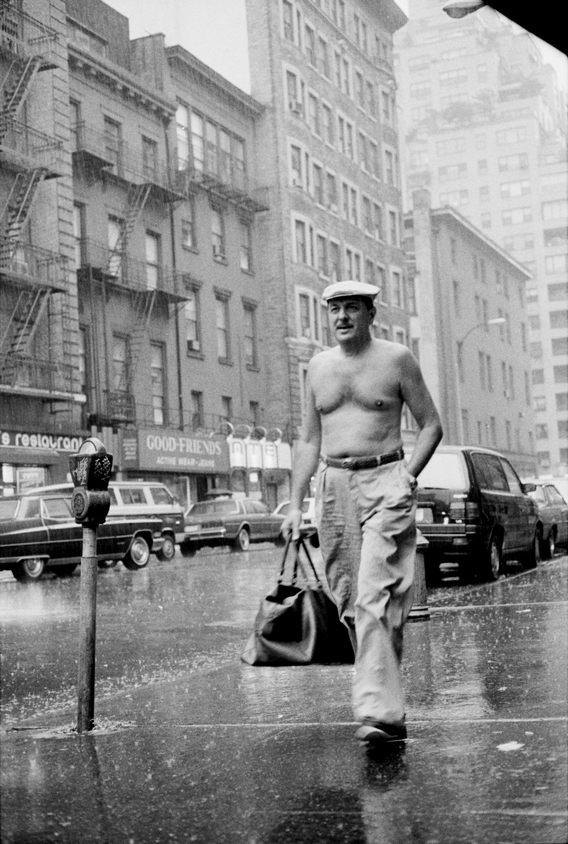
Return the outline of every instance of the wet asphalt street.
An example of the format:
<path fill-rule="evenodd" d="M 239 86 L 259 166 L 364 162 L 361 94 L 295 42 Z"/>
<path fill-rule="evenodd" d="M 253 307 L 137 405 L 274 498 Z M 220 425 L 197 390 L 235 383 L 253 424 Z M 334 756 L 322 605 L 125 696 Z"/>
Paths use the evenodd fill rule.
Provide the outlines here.
<path fill-rule="evenodd" d="M 375 757 L 356 744 L 350 704 L 351 667 L 251 668 L 238 660 L 261 597 L 271 588 L 281 552 L 265 544 L 245 554 L 204 551 L 187 561 L 178 555 L 171 564 L 151 560 L 146 570 L 131 573 L 119 565 L 98 577 L 96 731 L 81 738 L 71 731 L 76 719 L 77 636 L 79 613 L 79 571 L 70 580 L 48 579 L 24 587 L 5 575 L 0 579 L 0 633 L 2 641 L 2 844 L 183 842 L 273 844 L 341 842 L 345 844 L 486 844 L 564 844 L 568 839 L 567 784 L 567 655 L 568 559 L 565 555 L 525 573 L 513 568 L 494 585 L 461 586 L 450 579 L 427 595 L 432 618 L 406 626 L 404 671 L 408 706 L 408 740 Z"/>

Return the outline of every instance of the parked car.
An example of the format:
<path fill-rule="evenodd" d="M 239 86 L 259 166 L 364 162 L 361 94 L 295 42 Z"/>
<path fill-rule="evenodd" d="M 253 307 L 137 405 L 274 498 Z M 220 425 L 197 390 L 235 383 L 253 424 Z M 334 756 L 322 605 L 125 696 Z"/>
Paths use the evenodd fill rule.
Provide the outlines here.
<path fill-rule="evenodd" d="M 51 571 L 61 577 L 70 576 L 81 561 L 83 527 L 76 522 L 71 509 L 70 497 L 66 491 L 41 491 L 0 499 L 0 570 L 11 570 L 17 581 L 26 582 L 39 580 L 45 571 Z M 97 556 L 99 561 L 121 560 L 128 569 L 135 570 L 145 567 L 152 551 L 159 552 L 162 546 L 162 523 L 159 518 L 143 517 L 111 518 L 97 528 Z"/>
<path fill-rule="evenodd" d="M 440 577 L 440 563 L 450 561 L 459 562 L 460 574 L 466 579 L 496 580 L 502 571 L 505 561 L 517 559 L 527 568 L 536 566 L 541 558 L 543 527 L 537 506 L 528 493 L 535 490 L 535 484 L 523 484 L 509 461 L 496 451 L 479 447 L 447 445 L 439 447 L 419 477 L 417 493 L 417 522 L 420 530 L 429 543 L 425 556 L 427 580 L 432 583 Z"/>
<path fill-rule="evenodd" d="M 529 481 L 535 484 L 536 489 L 529 494 L 537 504 L 540 518 L 543 526 L 543 538 L 541 554 L 544 559 L 553 559 L 557 547 L 562 546 L 568 549 L 568 504 L 560 493 L 555 484 L 547 481 Z"/>
<path fill-rule="evenodd" d="M 302 505 L 302 510 L 301 533 L 310 543 L 314 547 L 319 547 L 319 541 L 315 517 L 315 498 L 311 497 L 304 499 Z M 287 516 L 290 508 L 291 501 L 285 501 L 278 505 L 274 511 L 274 515 Z"/>
<path fill-rule="evenodd" d="M 252 542 L 272 541 L 278 544 L 284 541 L 281 531 L 283 516 L 270 513 L 269 508 L 261 501 L 249 499 L 216 498 L 216 499 L 199 502 L 189 508 L 185 517 L 185 539 L 180 545 L 181 552 L 186 556 L 191 556 L 202 546 L 221 546 L 228 545 L 238 551 L 246 551 Z"/>
<path fill-rule="evenodd" d="M 169 561 L 175 556 L 176 544 L 184 540 L 184 516 L 181 504 L 163 483 L 146 481 L 110 481 L 109 490 L 111 503 L 108 518 L 155 517 L 162 521 L 162 545 L 157 555 L 160 560 Z M 67 492 L 71 497 L 73 489 L 72 483 L 42 487 L 31 492 L 46 491 Z"/>

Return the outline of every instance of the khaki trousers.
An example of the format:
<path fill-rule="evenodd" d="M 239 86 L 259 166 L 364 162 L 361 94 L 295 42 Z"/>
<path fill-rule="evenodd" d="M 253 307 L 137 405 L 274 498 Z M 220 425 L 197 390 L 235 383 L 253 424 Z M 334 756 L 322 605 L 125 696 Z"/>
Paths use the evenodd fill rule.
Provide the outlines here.
<path fill-rule="evenodd" d="M 403 626 L 412 605 L 416 540 L 414 480 L 406 468 L 403 460 L 370 469 L 354 470 L 330 467 L 320 462 L 317 478 L 316 516 L 327 581 L 343 622 L 348 627 L 356 652 L 353 704 L 355 719 L 364 723 L 404 724 L 405 704 L 400 671 L 403 640 Z"/>

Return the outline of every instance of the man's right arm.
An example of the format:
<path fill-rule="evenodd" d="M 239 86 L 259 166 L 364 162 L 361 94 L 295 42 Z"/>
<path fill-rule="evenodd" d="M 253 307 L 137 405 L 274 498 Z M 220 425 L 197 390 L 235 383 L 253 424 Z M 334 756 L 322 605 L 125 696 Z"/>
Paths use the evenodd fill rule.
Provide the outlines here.
<path fill-rule="evenodd" d="M 319 460 L 321 445 L 321 425 L 320 416 L 315 404 L 315 399 L 311 383 L 312 366 L 310 365 L 306 382 L 306 417 L 300 438 L 296 445 L 294 454 L 292 474 L 291 505 L 287 516 L 283 524 L 283 533 L 291 530 L 293 539 L 299 538 L 302 513 L 302 503 L 309 488 L 310 480 L 317 468 Z"/>

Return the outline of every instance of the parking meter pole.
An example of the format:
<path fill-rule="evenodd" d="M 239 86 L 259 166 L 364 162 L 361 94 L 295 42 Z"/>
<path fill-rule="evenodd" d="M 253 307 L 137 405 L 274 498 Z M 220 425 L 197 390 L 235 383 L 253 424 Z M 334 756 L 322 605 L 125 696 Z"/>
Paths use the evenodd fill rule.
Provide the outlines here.
<path fill-rule="evenodd" d="M 83 525 L 83 543 L 81 565 L 80 592 L 80 611 L 78 689 L 78 711 L 77 730 L 79 734 L 93 729 L 94 725 L 95 656 L 96 630 L 96 603 L 97 575 L 98 569 L 96 547 L 96 527 Z"/>
<path fill-rule="evenodd" d="M 412 607 L 408 617 L 409 621 L 424 621 L 430 619 L 430 613 L 427 602 L 427 592 L 425 570 L 424 552 L 428 545 L 428 541 L 418 529 L 417 536 L 414 589 L 414 599 Z"/>
<path fill-rule="evenodd" d="M 91 437 L 82 444 L 78 452 L 69 458 L 70 471 L 74 487 L 72 507 L 76 522 L 83 524 L 83 541 L 81 566 L 78 695 L 78 712 L 77 733 L 88 732 L 94 728 L 95 650 L 96 646 L 96 593 L 98 568 L 96 526 L 104 523 L 110 507 L 108 488 L 113 462 L 113 458 L 99 439 Z"/>

